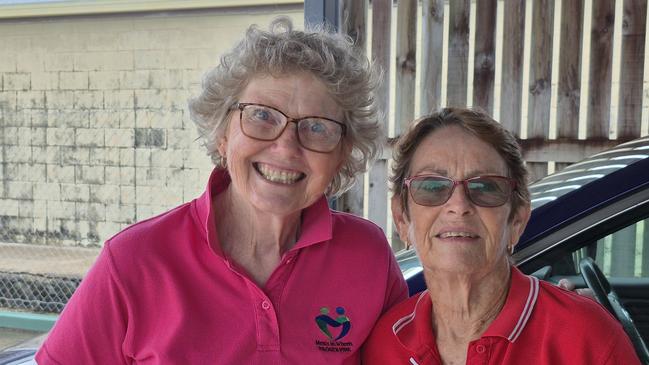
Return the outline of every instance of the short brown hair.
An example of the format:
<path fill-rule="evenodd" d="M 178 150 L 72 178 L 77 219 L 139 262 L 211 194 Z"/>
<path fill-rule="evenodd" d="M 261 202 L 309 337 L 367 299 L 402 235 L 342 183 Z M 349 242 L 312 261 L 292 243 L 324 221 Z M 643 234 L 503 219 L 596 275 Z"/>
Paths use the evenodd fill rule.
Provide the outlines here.
<path fill-rule="evenodd" d="M 423 140 L 432 133 L 445 127 L 455 126 L 459 127 L 493 147 L 504 160 L 508 171 L 508 176 L 516 181 L 515 193 L 511 201 L 512 212 L 509 219 L 522 205 L 529 205 L 530 195 L 527 186 L 528 171 L 525 166 L 520 145 L 515 136 L 487 114 L 479 110 L 459 108 L 444 108 L 434 113 L 423 117 L 412 123 L 408 131 L 398 139 L 394 148 L 394 162 L 392 166 L 392 174 L 390 178 L 394 196 L 400 197 L 405 211 L 407 207 L 407 194 L 403 184 L 405 179 L 409 176 L 412 157 Z"/>

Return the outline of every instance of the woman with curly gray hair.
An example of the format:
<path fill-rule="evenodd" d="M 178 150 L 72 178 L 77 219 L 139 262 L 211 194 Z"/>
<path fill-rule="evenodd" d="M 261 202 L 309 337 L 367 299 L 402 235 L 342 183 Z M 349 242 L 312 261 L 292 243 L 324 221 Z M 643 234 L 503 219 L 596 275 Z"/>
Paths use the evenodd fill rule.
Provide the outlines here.
<path fill-rule="evenodd" d="M 36 358 L 40 364 L 128 364 L 144 362 L 151 364 L 360 364 L 359 350 L 380 315 L 407 296 L 406 285 L 381 229 L 364 219 L 330 210 L 326 197 L 343 193 L 376 154 L 381 141 L 374 96 L 376 74 L 365 56 L 355 51 L 352 41 L 341 35 L 325 30 L 297 31 L 285 17 L 273 21 L 268 32 L 251 26 L 244 37 L 204 79 L 202 93 L 190 101 L 190 110 L 215 167 L 203 196 L 166 213 L 130 227 L 108 240 L 96 263 L 74 295 Z"/>

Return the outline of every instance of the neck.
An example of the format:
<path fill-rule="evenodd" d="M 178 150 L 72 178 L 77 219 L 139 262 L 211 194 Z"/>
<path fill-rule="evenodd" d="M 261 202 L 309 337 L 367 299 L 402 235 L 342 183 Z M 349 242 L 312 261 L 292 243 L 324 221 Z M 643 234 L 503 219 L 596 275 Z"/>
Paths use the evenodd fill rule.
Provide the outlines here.
<path fill-rule="evenodd" d="M 274 270 L 279 264 L 284 254 L 294 246 L 300 234 L 301 212 L 296 212 L 289 215 L 281 216 L 267 212 L 263 212 L 233 199 L 232 189 L 228 189 L 215 197 L 213 204 L 217 205 L 216 226 L 220 248 L 228 259 L 232 260 L 244 268 L 248 274 L 262 287 Z"/>
<path fill-rule="evenodd" d="M 438 343 L 447 341 L 467 344 L 481 336 L 495 319 L 502 309 L 507 297 L 510 279 L 510 266 L 505 262 L 495 270 L 489 273 L 481 275 L 473 274 L 454 274 L 435 272 L 426 272 L 426 279 L 433 304 L 432 323 Z"/>

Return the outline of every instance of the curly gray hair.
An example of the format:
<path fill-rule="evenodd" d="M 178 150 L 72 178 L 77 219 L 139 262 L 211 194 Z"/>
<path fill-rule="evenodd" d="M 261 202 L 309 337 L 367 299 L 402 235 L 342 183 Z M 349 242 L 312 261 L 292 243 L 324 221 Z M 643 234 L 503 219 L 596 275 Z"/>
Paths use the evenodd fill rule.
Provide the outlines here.
<path fill-rule="evenodd" d="M 207 73 L 202 82 L 202 93 L 189 101 L 189 110 L 212 160 L 217 167 L 224 168 L 226 163 L 217 148 L 219 141 L 225 132 L 230 107 L 236 102 L 250 80 L 259 75 L 281 76 L 301 71 L 310 73 L 322 82 L 338 105 L 342 109 L 347 130 L 343 143 L 351 152 L 328 187 L 327 194 L 333 196 L 341 194 L 352 186 L 358 173 L 365 171 L 368 165 L 379 153 L 383 141 L 374 93 L 380 79 L 379 73 L 363 53 L 356 50 L 350 38 L 323 27 L 313 28 L 302 31 L 294 30 L 291 20 L 286 17 L 278 17 L 270 23 L 269 31 L 260 30 L 257 26 L 250 26 L 246 32 L 245 37 L 228 52 L 221 57 L 220 64 Z"/>

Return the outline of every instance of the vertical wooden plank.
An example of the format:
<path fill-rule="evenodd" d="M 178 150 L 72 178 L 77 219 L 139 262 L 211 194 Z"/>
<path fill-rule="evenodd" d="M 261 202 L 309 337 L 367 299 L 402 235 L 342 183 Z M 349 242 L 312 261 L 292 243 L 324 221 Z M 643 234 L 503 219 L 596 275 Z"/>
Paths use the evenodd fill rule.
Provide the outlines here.
<path fill-rule="evenodd" d="M 584 0 L 571 0 L 562 2 L 562 9 L 559 64 L 558 95 L 557 106 L 557 138 L 571 138 L 575 139 L 578 137 L 581 71 L 581 59 Z"/>
<path fill-rule="evenodd" d="M 387 220 L 389 212 L 387 203 L 389 194 L 388 175 L 388 166 L 387 159 L 381 158 L 375 162 L 371 168 L 369 175 L 368 197 L 368 218 L 373 222 L 382 228 L 384 232 L 387 232 Z"/>
<path fill-rule="evenodd" d="M 356 47 L 361 52 L 365 53 L 367 41 L 367 34 L 366 27 L 368 3 L 369 0 L 340 0 L 340 14 L 341 20 L 340 31 L 350 36 L 354 40 Z"/>
<path fill-rule="evenodd" d="M 555 173 L 558 172 L 562 171 L 562 170 L 571 165 L 571 163 L 566 163 L 558 162 L 556 163 L 555 164 Z"/>
<path fill-rule="evenodd" d="M 503 126 L 517 135 L 520 135 L 522 90 L 524 38 L 525 16 L 525 1 L 519 0 L 505 0 L 504 7 L 503 44 L 502 77 L 501 95 L 500 116 L 500 121 Z"/>
<path fill-rule="evenodd" d="M 532 31 L 530 55 L 529 99 L 528 124 L 528 138 L 538 138 L 547 139 L 549 132 L 552 56 L 554 0 L 537 0 L 533 2 Z"/>
<path fill-rule="evenodd" d="M 376 97 L 380 111 L 384 114 L 382 122 L 384 129 L 387 133 L 388 127 L 389 98 L 390 82 L 389 72 L 390 68 L 391 38 L 391 22 L 392 0 L 372 0 L 372 25 L 371 56 L 373 61 L 382 71 L 382 83 L 376 91 Z"/>
<path fill-rule="evenodd" d="M 612 62 L 612 48 L 615 7 L 615 0 L 600 0 L 593 1 L 591 35 L 591 45 L 589 59 L 590 63 L 589 80 L 589 93 L 587 129 L 587 138 L 609 138 L 609 127 L 611 86 L 612 72 L 611 68 Z"/>
<path fill-rule="evenodd" d="M 367 37 L 366 26 L 368 0 L 339 0 L 340 12 L 340 31 L 350 36 L 355 42 L 357 51 L 365 54 Z M 354 214 L 359 216 L 363 216 L 364 189 L 364 180 L 362 175 L 357 178 L 356 182 L 348 192 L 338 199 L 337 204 L 337 209 Z"/>
<path fill-rule="evenodd" d="M 416 58 L 416 19 L 417 0 L 399 0 L 397 10 L 396 81 L 395 112 L 395 123 L 397 135 L 401 134 L 412 120 L 414 116 L 415 86 Z"/>
<path fill-rule="evenodd" d="M 618 139 L 629 139 L 639 137 L 641 122 L 644 62 L 645 52 L 645 33 L 647 6 L 647 0 L 625 0 L 624 5 L 622 31 L 622 45 L 620 81 L 620 93 L 618 119 Z"/>
<path fill-rule="evenodd" d="M 458 0 L 450 2 L 449 24 L 450 22 L 448 53 L 447 104 L 450 106 L 466 106 L 467 96 L 467 82 L 469 42 L 469 28 L 470 0 Z"/>
<path fill-rule="evenodd" d="M 384 71 L 382 75 L 383 81 L 376 91 L 376 99 L 380 112 L 381 122 L 386 135 L 388 130 L 389 101 L 390 79 L 389 75 L 390 63 L 390 40 L 392 0 L 372 0 L 372 33 L 371 48 L 372 58 L 376 65 Z M 388 172 L 386 159 L 381 158 L 374 163 L 369 172 L 368 201 L 368 218 L 387 231 L 387 214 L 389 214 L 387 205 L 388 189 Z"/>
<path fill-rule="evenodd" d="M 338 3 L 337 1 L 323 0 L 304 0 L 304 15 L 305 25 L 313 26 L 324 23 L 332 26 L 336 29 L 339 29 L 339 20 Z"/>
<path fill-rule="evenodd" d="M 421 44 L 422 50 L 421 79 L 420 108 L 421 114 L 428 114 L 441 107 L 441 89 L 443 54 L 443 36 L 444 0 L 423 0 L 422 5 L 422 31 Z"/>
<path fill-rule="evenodd" d="M 495 73 L 495 51 L 496 29 L 496 20 L 497 0 L 483 0 L 476 3 L 476 16 L 475 45 L 473 93 L 473 106 L 478 107 L 486 111 L 489 115 L 493 114 L 494 87 Z"/>
<path fill-rule="evenodd" d="M 547 171 L 548 167 L 546 162 L 526 162 L 526 166 L 529 172 L 529 177 L 528 179 L 530 183 L 538 180 L 547 175 Z"/>

